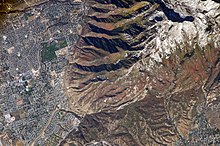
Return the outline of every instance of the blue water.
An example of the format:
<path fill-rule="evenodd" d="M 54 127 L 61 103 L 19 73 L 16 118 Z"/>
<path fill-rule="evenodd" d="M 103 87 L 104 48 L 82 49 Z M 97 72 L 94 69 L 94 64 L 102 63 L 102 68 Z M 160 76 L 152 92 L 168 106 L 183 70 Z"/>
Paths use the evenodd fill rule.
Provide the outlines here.
<path fill-rule="evenodd" d="M 168 19 L 169 20 L 173 22 L 181 22 L 188 21 L 192 22 L 194 21 L 194 17 L 192 16 L 182 16 L 178 13 L 174 11 L 174 10 L 167 7 L 164 2 L 161 1 L 163 0 L 155 0 L 156 3 L 159 4 L 162 10 Z"/>

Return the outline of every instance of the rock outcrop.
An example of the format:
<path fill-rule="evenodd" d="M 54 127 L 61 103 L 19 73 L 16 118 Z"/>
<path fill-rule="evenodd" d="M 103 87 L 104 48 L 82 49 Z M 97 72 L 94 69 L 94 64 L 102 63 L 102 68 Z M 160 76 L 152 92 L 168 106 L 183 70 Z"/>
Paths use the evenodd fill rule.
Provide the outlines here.
<path fill-rule="evenodd" d="M 200 128 L 206 124 L 205 128 L 213 132 L 203 136 L 205 137 L 210 135 L 214 137 L 220 127 L 219 122 L 218 108 L 216 104 L 220 100 L 218 96 L 219 91 L 220 26 L 220 7 L 219 3 L 211 0 L 204 1 L 174 0 L 116 0 L 90 0 L 85 2 L 86 8 L 86 13 L 80 34 L 80 38 L 71 55 L 69 61 L 69 65 L 66 71 L 65 80 L 66 93 L 69 98 L 69 106 L 70 110 L 83 117 L 78 131 L 74 131 L 62 142 L 78 145 L 91 145 L 97 143 L 105 145 L 131 146 L 160 145 L 185 145 L 202 144 L 200 139 L 192 134 L 201 132 Z"/>

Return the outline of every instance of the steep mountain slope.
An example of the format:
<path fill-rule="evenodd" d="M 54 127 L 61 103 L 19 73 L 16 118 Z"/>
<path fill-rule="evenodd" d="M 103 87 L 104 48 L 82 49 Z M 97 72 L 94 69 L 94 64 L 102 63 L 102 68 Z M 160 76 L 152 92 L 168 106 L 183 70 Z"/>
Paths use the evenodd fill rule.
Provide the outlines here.
<path fill-rule="evenodd" d="M 73 131 L 66 139 L 63 143 L 71 143 L 77 145 L 92 144 L 115 145 L 123 146 L 160 145 L 192 145 L 193 143 L 200 144 L 198 137 L 193 137 L 192 131 L 198 133 L 201 127 L 201 123 L 205 123 L 207 129 L 211 129 L 212 134 L 206 133 L 214 137 L 220 127 L 218 112 L 211 107 L 218 103 L 219 81 L 219 52 L 220 46 L 219 42 L 220 38 L 219 32 L 220 20 L 220 5 L 212 0 L 202 1 L 180 1 L 168 0 L 164 1 L 158 0 L 116 0 L 91 0 L 85 1 L 86 9 L 86 13 L 80 34 L 80 38 L 69 59 L 69 66 L 66 71 L 65 80 L 66 93 L 69 97 L 69 106 L 70 110 L 84 117 L 81 123 L 78 131 Z M 200 117 L 204 117 L 202 121 Z"/>

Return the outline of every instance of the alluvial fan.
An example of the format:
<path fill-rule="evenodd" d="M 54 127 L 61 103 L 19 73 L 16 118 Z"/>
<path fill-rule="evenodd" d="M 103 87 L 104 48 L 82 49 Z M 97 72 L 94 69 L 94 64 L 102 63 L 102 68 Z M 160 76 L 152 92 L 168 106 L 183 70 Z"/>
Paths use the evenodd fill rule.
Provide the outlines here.
<path fill-rule="evenodd" d="M 205 121 L 205 129 L 212 129 L 212 134 L 214 138 L 220 127 L 218 123 L 220 120 L 217 111 L 211 109 L 213 104 L 217 104 L 219 89 L 219 57 L 220 46 L 219 42 L 220 38 L 220 8 L 219 4 L 211 0 L 204 1 L 174 0 L 89 0 L 85 2 L 85 15 L 81 31 L 79 31 L 80 38 L 69 58 L 69 64 L 65 74 L 65 81 L 66 93 L 69 98 L 69 106 L 70 110 L 84 117 L 81 122 L 78 131 L 71 132 L 63 142 L 78 145 L 92 145 L 105 143 L 110 145 L 127 146 L 187 145 L 200 144 L 201 140 L 195 136 L 196 130 L 202 128 L 201 123 Z M 205 117 L 205 120 L 201 120 L 201 116 Z M 209 136 L 208 132 L 204 137 Z"/>

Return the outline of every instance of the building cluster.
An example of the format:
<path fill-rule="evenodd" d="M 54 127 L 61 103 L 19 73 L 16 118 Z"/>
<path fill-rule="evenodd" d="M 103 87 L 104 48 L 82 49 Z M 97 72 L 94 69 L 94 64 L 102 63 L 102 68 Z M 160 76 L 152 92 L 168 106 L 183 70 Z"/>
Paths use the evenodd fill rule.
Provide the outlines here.
<path fill-rule="evenodd" d="M 77 127 L 79 120 L 71 113 L 58 111 L 61 109 L 65 109 L 67 107 L 67 99 L 62 90 L 62 73 L 64 68 L 68 63 L 67 58 L 68 52 L 73 46 L 77 40 L 77 34 L 76 29 L 81 17 L 74 11 L 80 11 L 82 8 L 81 3 L 76 4 L 71 1 L 47 1 L 42 4 L 34 6 L 32 9 L 16 16 L 9 16 L 3 36 L 1 40 L 0 60 L 0 89 L 1 93 L 0 98 L 0 133 L 6 133 L 11 140 L 15 141 L 18 139 L 22 140 L 24 143 L 29 144 L 37 139 L 40 143 L 46 143 L 47 141 L 41 139 L 39 136 L 42 130 L 45 129 L 45 136 L 48 141 L 54 141 L 53 137 L 59 137 L 62 138 L 55 142 L 59 143 L 61 139 L 65 137 L 71 130 Z M 49 60 L 42 58 L 42 51 L 49 53 L 45 55 L 57 55 Z M 48 44 L 49 47 L 44 48 L 43 44 Z M 61 39 L 63 43 L 59 43 Z"/>

